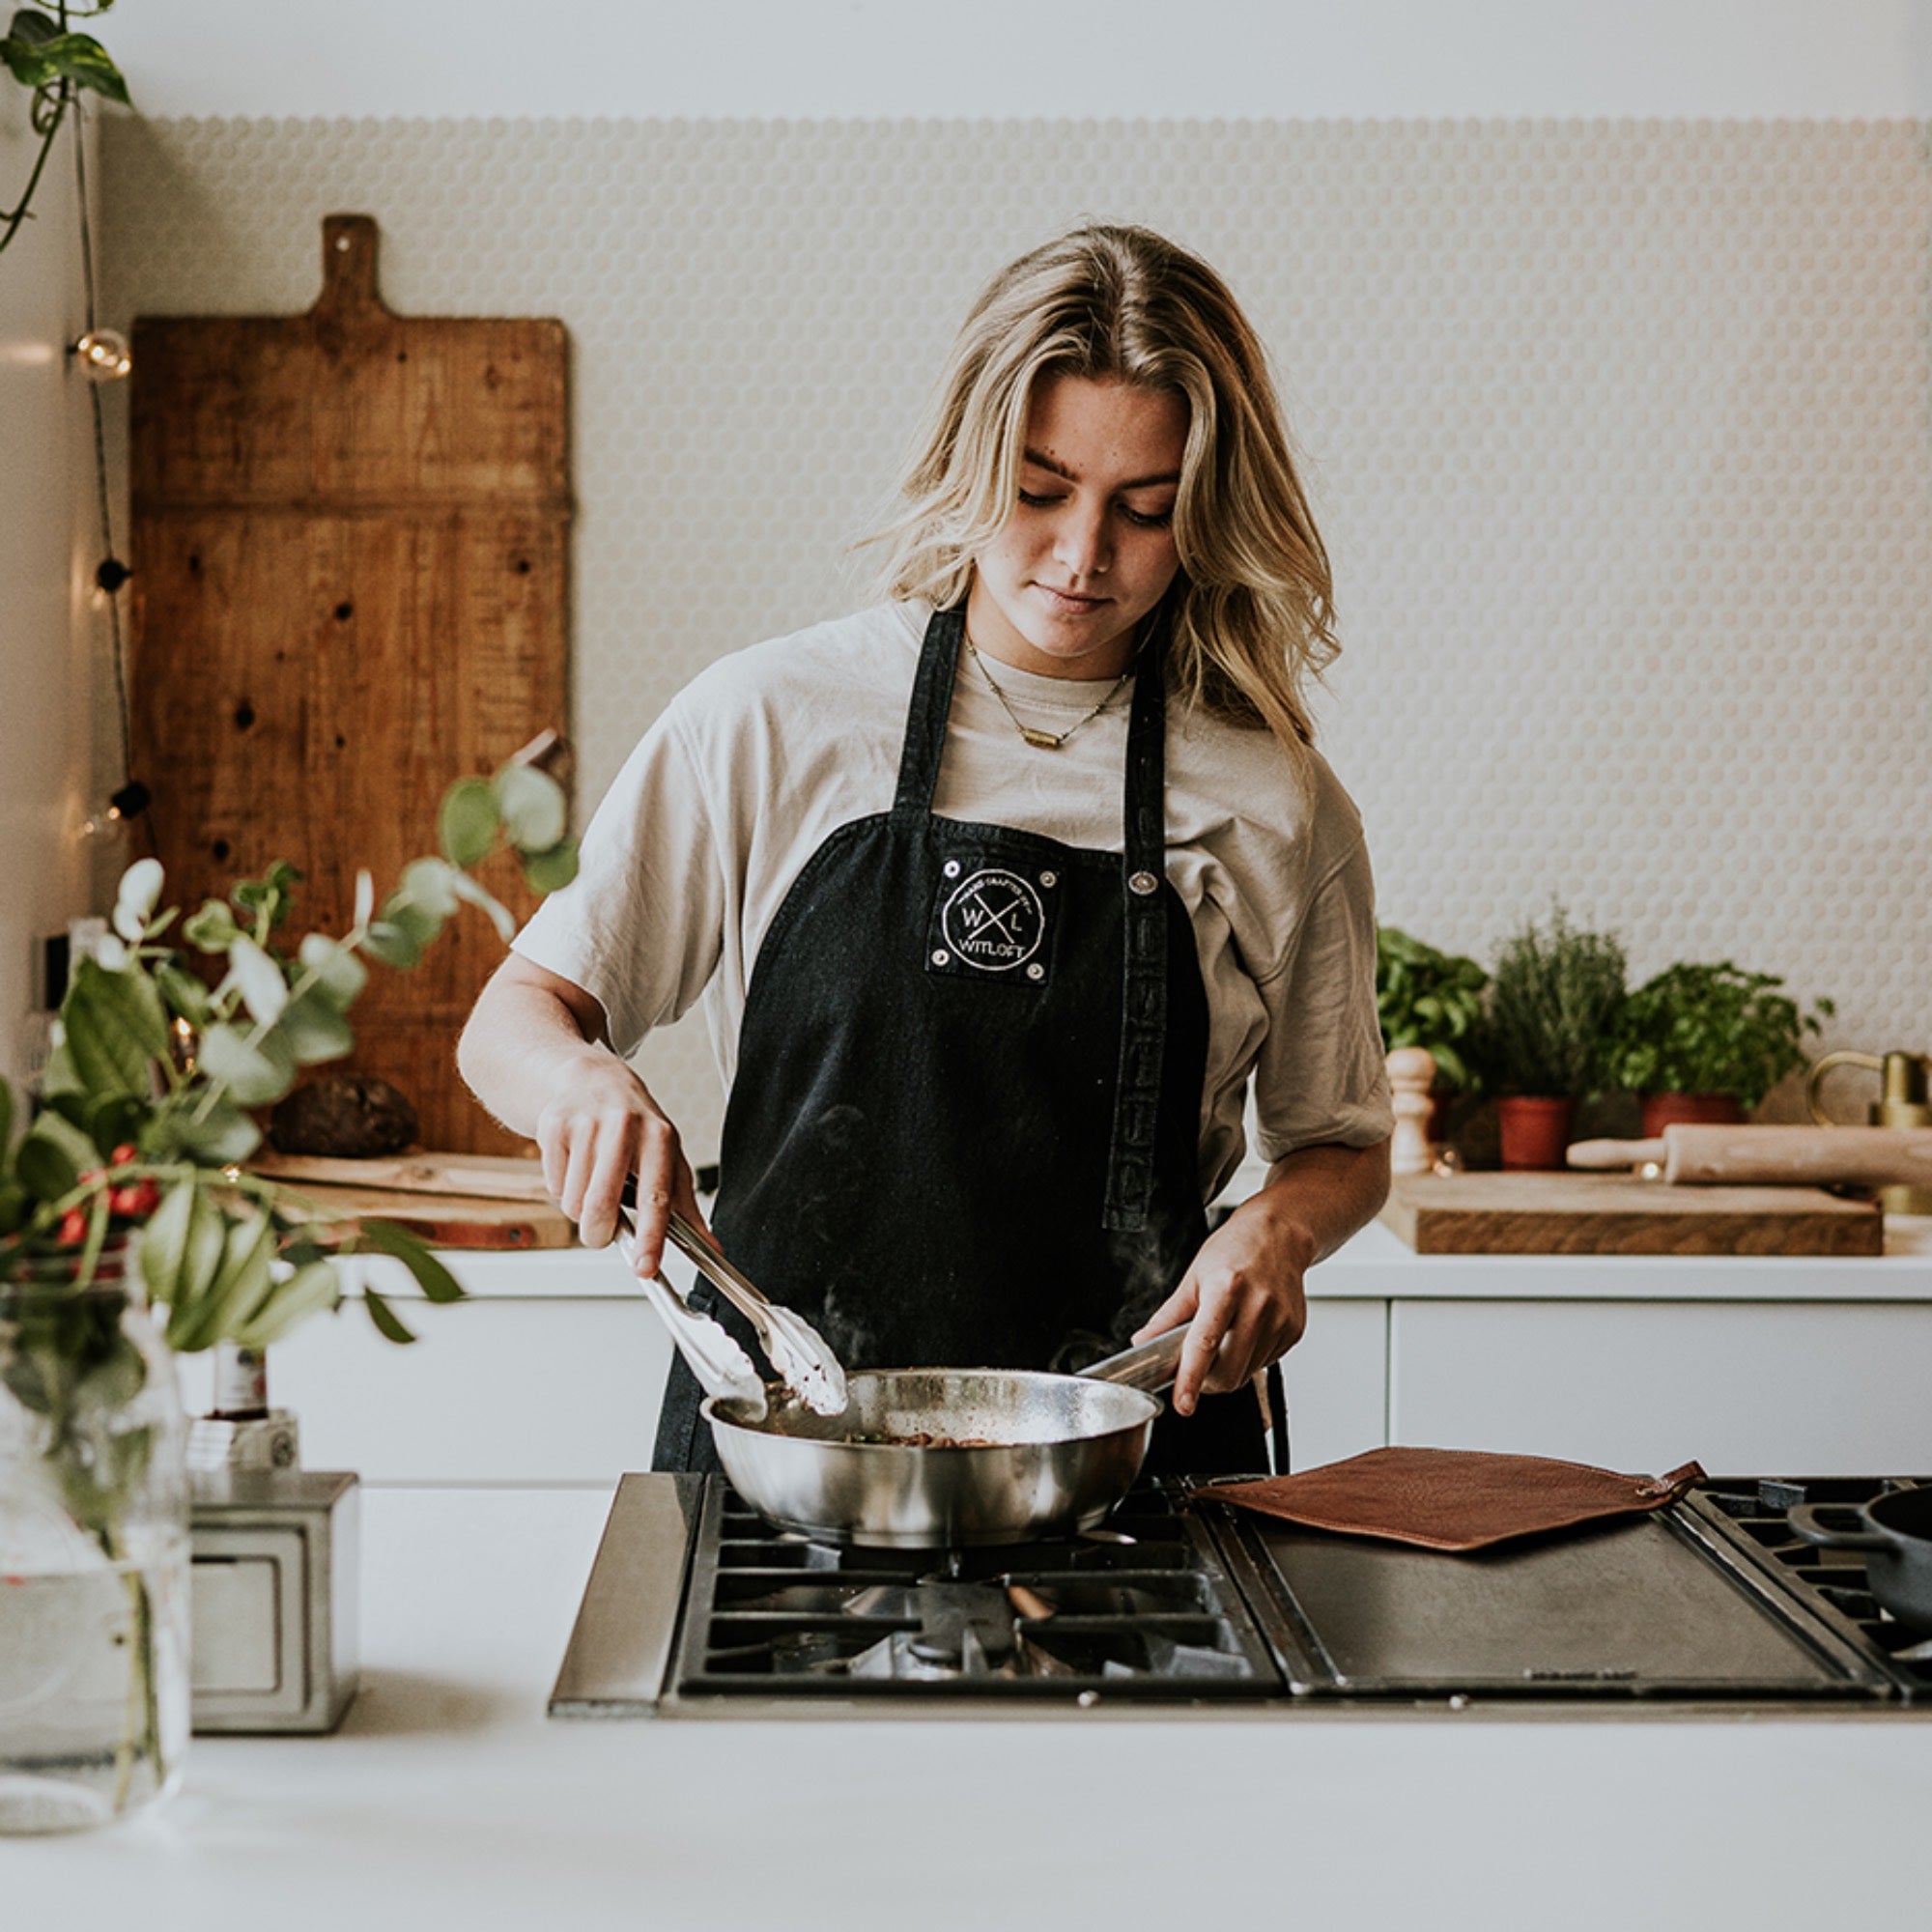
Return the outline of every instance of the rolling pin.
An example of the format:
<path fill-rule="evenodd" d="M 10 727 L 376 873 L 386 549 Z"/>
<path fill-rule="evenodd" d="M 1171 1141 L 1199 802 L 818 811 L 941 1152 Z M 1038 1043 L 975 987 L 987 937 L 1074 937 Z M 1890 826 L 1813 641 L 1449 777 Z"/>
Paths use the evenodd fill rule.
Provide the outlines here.
<path fill-rule="evenodd" d="M 1574 1143 L 1566 1152 L 1571 1168 L 1611 1170 L 1654 1164 L 1662 1167 L 1661 1179 L 1669 1183 L 1850 1184 L 1863 1186 L 1901 1184 L 1932 1187 L 1932 1128 L 1861 1126 L 1719 1125 L 1678 1122 L 1666 1126 L 1662 1137 L 1636 1140 L 1596 1140 Z"/>

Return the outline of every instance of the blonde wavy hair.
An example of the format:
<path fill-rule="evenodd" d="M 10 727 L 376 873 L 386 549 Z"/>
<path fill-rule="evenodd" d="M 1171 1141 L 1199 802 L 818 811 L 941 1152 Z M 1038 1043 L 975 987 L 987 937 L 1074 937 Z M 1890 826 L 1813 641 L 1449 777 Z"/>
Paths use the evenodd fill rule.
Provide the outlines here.
<path fill-rule="evenodd" d="M 952 608 L 967 595 L 977 555 L 998 534 L 1017 500 L 1029 404 L 1040 380 L 1064 375 L 1119 380 L 1177 394 L 1188 405 L 1189 424 L 1173 526 L 1180 567 L 1162 606 L 1170 624 L 1167 679 L 1181 700 L 1241 724 L 1266 726 L 1282 744 L 1305 785 L 1313 727 L 1306 688 L 1336 656 L 1330 565 L 1297 475 L 1264 348 L 1224 281 L 1202 260 L 1142 226 L 1089 225 L 1026 254 L 992 279 L 962 327 L 900 481 L 906 512 L 870 541 L 890 545 L 879 579 L 883 595 Z"/>

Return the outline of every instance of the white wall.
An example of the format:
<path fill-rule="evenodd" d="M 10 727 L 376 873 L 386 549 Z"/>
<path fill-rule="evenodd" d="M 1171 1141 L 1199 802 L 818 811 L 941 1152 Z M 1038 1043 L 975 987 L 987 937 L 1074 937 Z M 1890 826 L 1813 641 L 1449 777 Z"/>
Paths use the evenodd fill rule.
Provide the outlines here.
<path fill-rule="evenodd" d="M 99 29 L 129 75 L 141 111 L 156 116 L 1238 117 L 1553 116 L 1891 118 L 1932 113 L 1932 9 L 1925 0 L 582 0 L 551 10 L 521 0 L 345 0 L 299 8 L 252 0 L 128 0 Z"/>
<path fill-rule="evenodd" d="M 86 705 L 88 612 L 82 587 L 95 557 L 78 525 L 90 500 L 82 487 L 91 446 L 84 384 L 65 351 L 83 327 L 71 125 L 63 128 L 35 198 L 34 213 L 0 258 L 0 847 L 7 872 L 0 894 L 0 1073 L 18 1085 L 21 1021 L 37 997 L 37 941 L 84 908 L 79 828 L 89 761 Z M 0 80 L 0 204 L 12 209 L 25 185 L 40 142 L 28 130 L 25 92 Z"/>

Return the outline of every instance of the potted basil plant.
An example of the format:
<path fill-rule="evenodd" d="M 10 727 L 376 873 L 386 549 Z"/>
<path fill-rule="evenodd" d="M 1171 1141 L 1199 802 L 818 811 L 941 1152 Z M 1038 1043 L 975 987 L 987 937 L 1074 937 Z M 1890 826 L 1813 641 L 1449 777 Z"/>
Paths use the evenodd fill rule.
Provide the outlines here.
<path fill-rule="evenodd" d="M 1774 1086 L 1807 1064 L 1803 1042 L 1821 1032 L 1821 1020 L 1836 1011 L 1830 998 L 1820 998 L 1808 1013 L 1781 990 L 1784 980 L 1778 976 L 1745 971 L 1729 961 L 1673 964 L 1640 985 L 1623 1002 L 1608 1045 L 1605 1071 L 1610 1080 L 1642 1095 L 1644 1135 L 1655 1138 L 1671 1121 L 1739 1122 L 1759 1105 Z"/>
<path fill-rule="evenodd" d="M 1385 1051 L 1417 1046 L 1428 1050 L 1436 1063 L 1438 1089 L 1477 1092 L 1482 1084 L 1472 1049 L 1481 1033 L 1488 974 L 1474 959 L 1442 952 L 1392 925 L 1377 926 L 1377 1005 Z"/>
<path fill-rule="evenodd" d="M 1490 986 L 1484 1058 L 1499 1094 L 1496 1109 L 1504 1168 L 1562 1168 L 1576 1103 L 1605 1086 L 1605 1060 L 1608 1037 L 1626 995 L 1626 953 L 1617 936 L 1578 929 L 1557 904 L 1545 923 L 1531 923 L 1500 944 Z"/>

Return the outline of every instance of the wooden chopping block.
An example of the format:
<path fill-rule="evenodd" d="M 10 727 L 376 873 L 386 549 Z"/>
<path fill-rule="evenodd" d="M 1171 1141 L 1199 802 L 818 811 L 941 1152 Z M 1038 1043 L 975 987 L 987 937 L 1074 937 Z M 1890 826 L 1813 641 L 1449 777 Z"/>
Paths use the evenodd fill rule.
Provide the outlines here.
<path fill-rule="evenodd" d="M 133 770 L 155 792 L 147 819 L 174 898 L 190 907 L 283 858 L 301 871 L 297 929 L 348 930 L 360 867 L 386 893 L 408 862 L 434 847 L 438 803 L 451 781 L 493 770 L 567 713 L 569 519 L 567 337 L 557 319 L 396 316 L 379 297 L 376 222 L 364 214 L 324 219 L 322 291 L 303 315 L 136 317 L 129 430 L 132 637 L 128 697 Z M 501 1154 L 517 1144 L 468 1094 L 454 1067 L 455 1037 L 502 949 L 489 922 L 466 912 L 412 974 L 374 973 L 354 1016 L 356 1052 L 337 1069 L 385 1078 L 412 1100 L 430 1145 Z M 510 855 L 498 853 L 482 867 L 481 881 L 522 921 L 537 903 Z"/>
<path fill-rule="evenodd" d="M 1546 1172 L 1486 1172 L 1451 1176 L 1420 1175 L 1396 1178 L 1380 1218 L 1418 1254 L 1808 1255 L 1875 1256 L 1884 1252 L 1884 1217 L 1876 1203 L 1841 1200 L 1811 1187 L 1726 1186 L 1675 1189 L 1626 1175 Z"/>
<path fill-rule="evenodd" d="M 1609 1170 L 1658 1163 L 1664 1182 L 1677 1184 L 1757 1183 L 1932 1186 L 1932 1128 L 1857 1126 L 1679 1124 L 1668 1124 L 1660 1138 L 1631 1141 L 1600 1140 L 1577 1143 L 1567 1151 L 1572 1169 Z"/>

